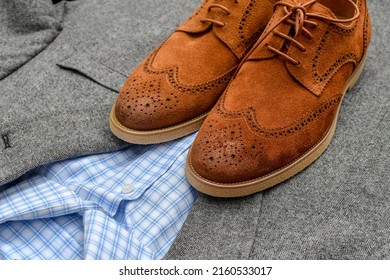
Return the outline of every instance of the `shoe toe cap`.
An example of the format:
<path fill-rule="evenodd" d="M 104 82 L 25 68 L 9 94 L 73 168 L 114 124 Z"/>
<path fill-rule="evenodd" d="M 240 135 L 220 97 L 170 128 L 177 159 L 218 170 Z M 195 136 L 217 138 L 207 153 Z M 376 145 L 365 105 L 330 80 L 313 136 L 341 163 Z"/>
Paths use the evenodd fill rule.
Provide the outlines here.
<path fill-rule="evenodd" d="M 134 75 L 130 76 L 118 95 L 115 106 L 115 114 L 118 121 L 124 126 L 131 129 L 144 131 L 162 129 L 181 124 L 203 115 L 211 109 L 217 100 L 223 88 L 216 88 L 200 90 L 188 90 L 188 88 L 178 87 L 174 87 L 168 80 L 161 76 L 144 73 L 138 76 Z"/>
<path fill-rule="evenodd" d="M 245 130 L 243 125 L 237 121 L 233 121 L 223 124 L 219 123 L 212 118 L 208 118 L 193 144 L 189 157 L 189 161 L 193 170 L 202 177 L 213 182 L 225 184 L 238 183 L 248 181 L 259 177 L 269 172 L 269 160 L 265 154 L 264 147 L 260 140 L 249 132 Z"/>
<path fill-rule="evenodd" d="M 180 116 L 178 119 L 177 112 L 180 106 L 180 99 L 174 91 L 161 91 L 161 86 L 155 80 L 145 79 L 140 88 L 134 85 L 125 85 L 119 94 L 115 106 L 115 113 L 118 120 L 121 124 L 128 128 L 136 130 L 150 130 L 168 127 L 180 122 Z"/>

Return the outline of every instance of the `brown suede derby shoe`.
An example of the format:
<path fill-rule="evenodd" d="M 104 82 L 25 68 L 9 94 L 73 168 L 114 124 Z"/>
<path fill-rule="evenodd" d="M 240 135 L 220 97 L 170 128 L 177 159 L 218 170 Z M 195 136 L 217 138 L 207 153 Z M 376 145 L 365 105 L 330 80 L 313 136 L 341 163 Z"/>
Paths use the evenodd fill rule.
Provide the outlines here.
<path fill-rule="evenodd" d="M 362 72 L 371 35 L 371 26 L 365 0 L 283 0 L 275 4 L 275 12 L 269 24 L 261 37 L 242 62 L 237 73 L 220 99 L 205 121 L 193 144 L 187 160 L 187 179 L 197 190 L 213 196 L 231 197 L 248 195 L 276 185 L 301 171 L 319 157 L 329 145 L 335 131 L 338 114 L 344 95 L 355 83 Z"/>
<path fill-rule="evenodd" d="M 191 133 L 199 129 L 207 114 L 212 108 L 224 91 L 242 58 L 251 48 L 263 31 L 272 15 L 274 0 L 204 0 L 191 17 L 182 25 L 159 47 L 150 54 L 135 70 L 127 80 L 121 90 L 110 116 L 110 126 L 113 133 L 120 138 L 130 143 L 143 144 L 148 144 L 168 141 Z"/>

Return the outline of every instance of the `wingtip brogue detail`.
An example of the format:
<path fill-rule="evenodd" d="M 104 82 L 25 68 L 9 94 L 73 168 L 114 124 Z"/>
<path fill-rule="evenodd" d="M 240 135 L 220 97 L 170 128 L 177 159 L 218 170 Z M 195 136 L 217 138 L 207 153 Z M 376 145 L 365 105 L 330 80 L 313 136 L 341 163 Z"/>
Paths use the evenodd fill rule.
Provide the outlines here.
<path fill-rule="evenodd" d="M 186 171 L 189 182 L 200 191 L 213 196 L 232 197 L 248 195 L 266 189 L 286 180 L 304 169 L 317 159 L 329 145 L 333 137 L 341 104 L 346 92 L 356 83 L 364 68 L 371 32 L 370 22 L 364 0 L 345 0 L 341 2 L 301 0 L 302 6 L 295 1 L 278 1 L 274 15 L 263 36 L 259 40 L 241 63 L 233 79 L 215 107 L 210 113 L 196 138 L 188 156 Z"/>
<path fill-rule="evenodd" d="M 189 19 L 184 23 L 159 47 L 148 56 L 131 74 L 122 88 L 110 115 L 110 126 L 113 133 L 120 138 L 130 143 L 147 144 L 162 142 L 182 137 L 199 129 L 207 114 L 215 104 L 229 83 L 242 57 L 256 41 L 272 14 L 272 0 L 225 0 L 221 1 L 205 0 Z"/>
<path fill-rule="evenodd" d="M 123 126 L 141 131 L 155 130 L 167 128 L 171 127 L 175 125 L 187 122 L 209 111 L 213 106 L 229 82 L 236 68 L 231 69 L 210 81 L 204 81 L 203 83 L 194 85 L 186 85 L 180 81 L 179 67 L 175 66 L 162 69 L 155 69 L 152 65 L 157 51 L 150 55 L 142 65 L 127 80 L 117 99 L 115 106 L 115 115 L 117 119 Z M 204 100 L 200 103 L 196 101 L 200 99 Z"/>

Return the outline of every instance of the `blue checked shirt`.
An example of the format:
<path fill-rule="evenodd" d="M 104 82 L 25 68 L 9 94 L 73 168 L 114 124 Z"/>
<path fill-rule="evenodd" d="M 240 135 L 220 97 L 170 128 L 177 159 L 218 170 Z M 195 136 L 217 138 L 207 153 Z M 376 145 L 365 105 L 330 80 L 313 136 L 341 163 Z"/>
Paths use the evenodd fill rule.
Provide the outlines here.
<path fill-rule="evenodd" d="M 26 176 L 0 193 L 0 259 L 138 259 L 160 259 L 165 255 L 180 229 L 198 193 L 186 182 L 184 169 L 187 152 L 195 136 L 191 135 L 182 139 L 162 144 L 146 146 L 134 145 L 117 152 L 76 158 L 36 168 Z"/>

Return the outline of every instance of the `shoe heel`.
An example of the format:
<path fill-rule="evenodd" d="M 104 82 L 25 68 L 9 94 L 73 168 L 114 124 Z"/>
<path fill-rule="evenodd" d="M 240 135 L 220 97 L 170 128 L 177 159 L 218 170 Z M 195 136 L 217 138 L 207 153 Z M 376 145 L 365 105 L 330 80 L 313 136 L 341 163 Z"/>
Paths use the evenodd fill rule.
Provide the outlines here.
<path fill-rule="evenodd" d="M 363 59 L 362 60 L 353 74 L 349 80 L 347 84 L 347 91 L 351 90 L 355 85 L 359 79 L 364 69 L 366 62 L 367 55 L 364 55 Z"/>

